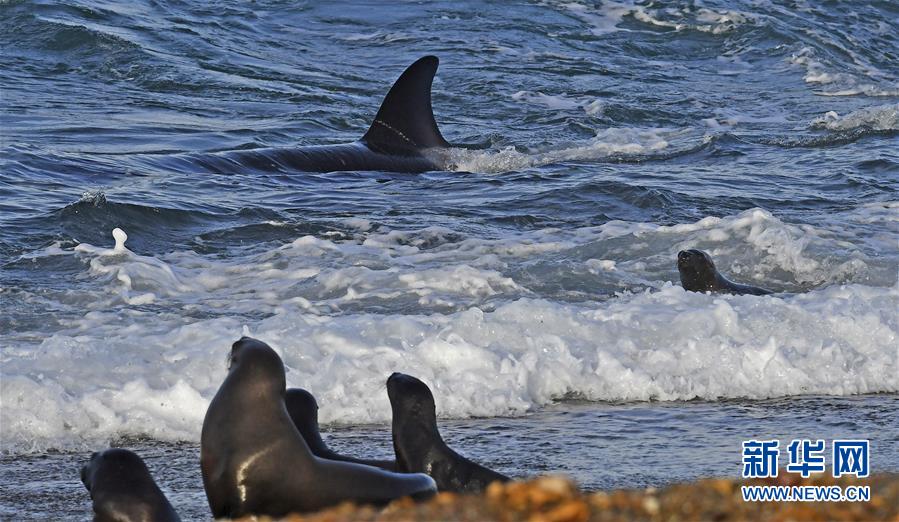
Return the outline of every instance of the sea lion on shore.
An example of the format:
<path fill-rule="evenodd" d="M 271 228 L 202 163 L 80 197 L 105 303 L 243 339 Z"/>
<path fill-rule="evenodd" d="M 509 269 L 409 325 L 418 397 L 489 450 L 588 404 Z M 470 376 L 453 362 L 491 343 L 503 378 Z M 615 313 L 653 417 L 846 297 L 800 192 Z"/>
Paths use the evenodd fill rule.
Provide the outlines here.
<path fill-rule="evenodd" d="M 390 471 L 396 471 L 396 463 L 392 460 L 361 459 L 338 454 L 330 449 L 321 438 L 318 422 L 318 405 L 314 396 L 306 390 L 298 388 L 289 388 L 285 396 L 285 404 L 290 417 L 314 455 L 324 459 L 351 462 L 373 466 Z"/>
<path fill-rule="evenodd" d="M 252 514 L 281 517 L 290 513 L 314 511 L 346 501 L 383 505 L 398 497 L 429 498 L 436 493 L 435 481 L 426 475 L 393 473 L 369 466 L 322 459 L 314 455 L 291 420 L 285 406 L 286 379 L 283 362 L 274 350 L 261 341 L 244 337 L 232 345 L 229 361 L 229 372 L 209 406 L 203 424 L 201 436 L 201 469 L 207 497 L 213 516 L 235 518 Z"/>
<path fill-rule="evenodd" d="M 404 472 L 425 472 L 435 479 L 439 491 L 462 492 L 479 492 L 495 481 L 510 481 L 508 477 L 473 462 L 455 452 L 446 445 L 438 431 L 434 398 L 428 386 L 415 377 L 400 373 L 393 373 L 386 382 L 392 409 L 392 429 L 397 469 Z"/>
<path fill-rule="evenodd" d="M 691 249 L 678 252 L 677 264 L 683 288 L 688 291 L 739 294 L 764 295 L 774 293 L 771 291 L 763 288 L 731 282 L 718 272 L 710 256 L 705 252 L 695 249 Z"/>
<path fill-rule="evenodd" d="M 95 522 L 181 522 L 179 517 L 153 479 L 146 465 L 138 455 L 126 449 L 115 448 L 92 454 L 90 461 L 81 468 L 81 480 L 90 493 L 93 505 Z"/>

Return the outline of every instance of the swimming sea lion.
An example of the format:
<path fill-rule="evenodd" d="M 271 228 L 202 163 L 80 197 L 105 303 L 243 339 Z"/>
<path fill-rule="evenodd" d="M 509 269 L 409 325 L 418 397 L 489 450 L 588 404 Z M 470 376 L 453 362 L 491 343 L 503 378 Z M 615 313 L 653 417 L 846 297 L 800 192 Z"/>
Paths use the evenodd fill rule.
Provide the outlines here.
<path fill-rule="evenodd" d="M 90 461 L 81 468 L 81 480 L 90 493 L 93 502 L 94 518 L 95 522 L 181 522 L 179 517 L 153 479 L 147 467 L 141 458 L 129 450 L 116 448 L 93 453 Z"/>
<path fill-rule="evenodd" d="M 458 454 L 446 445 L 438 431 L 434 398 L 429 388 L 417 378 L 400 373 L 393 373 L 386 382 L 393 414 L 392 429 L 397 469 L 406 472 L 425 472 L 434 478 L 440 491 L 463 492 L 479 492 L 495 481 L 510 481 L 508 477 L 477 464 Z"/>
<path fill-rule="evenodd" d="M 436 493 L 436 484 L 428 475 L 391 473 L 371 466 L 322 459 L 314 455 L 291 420 L 284 403 L 286 385 L 284 363 L 274 350 L 261 341 L 245 337 L 232 344 L 228 375 L 211 402 L 204 420 L 201 436 L 201 469 L 207 497 L 213 516 L 234 518 L 252 514 L 280 517 L 289 513 L 314 511 L 346 501 L 373 504 L 385 504 L 398 497 L 428 498 Z"/>
<path fill-rule="evenodd" d="M 677 264 L 683 288 L 688 291 L 739 294 L 764 295 L 774 293 L 771 291 L 763 288 L 731 282 L 718 272 L 710 256 L 705 252 L 695 249 L 678 252 Z"/>
<path fill-rule="evenodd" d="M 303 437 L 313 454 L 323 459 L 351 462 L 373 466 L 390 471 L 396 471 L 396 463 L 392 460 L 375 460 L 361 459 L 338 454 L 330 449 L 321 438 L 318 423 L 318 406 L 315 398 L 310 392 L 299 388 L 289 388 L 285 396 L 285 404 L 292 421 Z"/>

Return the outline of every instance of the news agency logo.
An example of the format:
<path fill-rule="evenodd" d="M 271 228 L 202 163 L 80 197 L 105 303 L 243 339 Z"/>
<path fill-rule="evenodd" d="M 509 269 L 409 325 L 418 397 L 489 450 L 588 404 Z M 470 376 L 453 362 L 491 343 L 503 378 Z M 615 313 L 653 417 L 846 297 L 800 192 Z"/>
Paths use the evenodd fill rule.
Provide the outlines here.
<path fill-rule="evenodd" d="M 761 478 L 776 477 L 778 473 L 779 447 L 779 440 L 760 441 L 756 440 L 743 441 L 743 470 L 742 474 L 743 478 Z"/>
<path fill-rule="evenodd" d="M 780 452 L 780 441 L 776 440 L 743 440 L 742 469 L 742 478 L 773 478 L 778 476 Z M 851 475 L 861 479 L 870 475 L 869 440 L 844 440 L 838 439 L 832 441 L 831 464 L 833 477 L 838 478 L 844 475 Z M 826 471 L 826 445 L 825 440 L 793 439 L 787 447 L 788 462 L 785 469 L 790 473 L 799 473 L 804 479 L 814 473 L 820 473 Z"/>
<path fill-rule="evenodd" d="M 803 478 L 809 477 L 811 473 L 825 472 L 825 460 L 824 456 L 825 446 L 825 441 L 820 439 L 813 442 L 807 439 L 794 439 L 788 446 L 789 463 L 786 467 L 787 471 L 793 473 L 800 473 Z"/>
<path fill-rule="evenodd" d="M 871 500 L 870 486 L 866 485 L 790 485 L 741 485 L 743 501 L 752 502 L 866 502 Z M 780 442 L 776 440 L 748 440 L 743 442 L 742 477 L 747 478 L 767 478 L 779 476 Z M 847 474 L 862 478 L 869 476 L 869 440 L 833 440 L 831 456 L 832 476 L 836 478 Z M 826 472 L 826 441 L 819 439 L 793 439 L 786 448 L 788 462 L 784 469 L 789 473 L 798 473 L 805 479 L 813 473 Z"/>

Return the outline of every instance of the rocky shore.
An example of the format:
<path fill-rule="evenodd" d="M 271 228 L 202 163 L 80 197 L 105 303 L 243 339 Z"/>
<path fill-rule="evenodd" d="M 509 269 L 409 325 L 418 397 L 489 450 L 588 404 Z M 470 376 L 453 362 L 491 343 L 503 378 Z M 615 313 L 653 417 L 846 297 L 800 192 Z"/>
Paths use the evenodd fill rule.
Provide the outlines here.
<path fill-rule="evenodd" d="M 289 522 L 388 521 L 484 521 L 493 520 L 507 522 L 668 521 L 745 521 L 753 520 L 775 522 L 800 521 L 899 521 L 899 474 L 879 474 L 865 479 L 845 478 L 835 479 L 825 476 L 803 479 L 791 474 L 781 473 L 779 478 L 762 480 L 709 479 L 657 489 L 582 492 L 570 481 L 563 477 L 549 476 L 527 481 L 504 484 L 494 483 L 481 495 L 461 495 L 442 493 L 427 502 L 417 504 L 409 499 L 401 499 L 381 509 L 347 503 L 318 513 L 287 517 Z M 742 485 L 821 486 L 871 486 L 871 499 L 866 502 L 744 502 L 741 495 Z"/>

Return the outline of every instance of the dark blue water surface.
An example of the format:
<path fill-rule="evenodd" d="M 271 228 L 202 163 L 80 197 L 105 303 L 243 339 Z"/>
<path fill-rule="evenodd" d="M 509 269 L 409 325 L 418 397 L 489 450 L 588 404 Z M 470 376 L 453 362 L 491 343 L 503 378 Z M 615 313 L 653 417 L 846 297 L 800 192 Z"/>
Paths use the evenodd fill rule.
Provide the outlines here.
<path fill-rule="evenodd" d="M 226 249 L 243 227 L 276 217 L 304 227 L 329 226 L 335 217 L 359 216 L 392 226 L 438 224 L 500 236 L 508 228 L 596 225 L 613 218 L 673 223 L 761 206 L 787 218 L 809 220 L 815 215 L 894 198 L 897 178 L 896 133 L 897 67 L 896 3 L 834 3 L 820 7 L 765 2 L 645 4 L 420 4 L 260 3 L 224 8 L 189 2 L 73 3 L 7 2 L 2 5 L 3 162 L 3 241 L 6 260 L 53 240 L 99 241 L 121 222 L 155 230 L 133 240 L 150 253 L 195 246 L 195 235 L 224 229 L 214 244 Z M 434 88 L 435 115 L 450 142 L 487 150 L 510 146 L 533 154 L 582 145 L 609 129 L 655 129 L 672 143 L 654 152 L 646 138 L 634 140 L 648 149 L 634 154 L 597 152 L 543 166 L 488 164 L 498 175 L 439 173 L 423 176 L 395 176 L 373 173 L 326 175 L 252 171 L 238 164 L 227 174 L 204 173 L 179 155 L 190 152 L 332 143 L 356 140 L 366 129 L 385 91 L 406 65 L 425 54 L 436 54 L 443 61 Z M 892 111 L 892 122 L 869 121 L 838 130 L 821 129 L 811 123 L 831 110 L 843 115 L 876 105 Z M 77 203 L 85 191 L 103 191 L 106 202 L 79 210 Z M 815 74 L 834 77 L 830 83 L 808 83 Z M 539 94 L 565 100 L 541 104 Z"/>
<path fill-rule="evenodd" d="M 87 496 L 78 483 L 77 463 L 110 443 L 138 446 L 190 519 L 206 515 L 194 460 L 203 413 L 223 377 L 228 343 L 246 332 L 272 343 L 286 361 L 289 385 L 308 387 L 323 400 L 322 421 L 350 440 L 365 439 L 390 419 L 382 380 L 394 370 L 417 374 L 432 386 L 453 442 L 515 476 L 564 471 L 591 488 L 648 486 L 731 472 L 743 437 L 871 437 L 878 470 L 897 470 L 899 344 L 899 4 L 895 2 L 709 1 L 537 2 L 259 2 L 222 5 L 195 1 L 0 2 L 0 377 L 2 407 L 3 519 L 47 518 L 43 506 L 68 518 L 89 517 Z M 304 173 L 251 161 L 210 162 L 223 151 L 354 142 L 367 130 L 386 92 L 405 67 L 428 53 L 441 59 L 432 92 L 436 121 L 452 148 L 445 169 L 416 175 L 381 172 Z M 732 278 L 778 291 L 774 297 L 713 297 L 681 291 L 674 260 L 679 248 L 706 249 Z M 114 249 L 114 228 L 127 232 L 127 243 Z M 607 462 L 615 453 L 630 456 L 628 466 Z M 673 451 L 676 464 L 658 464 Z"/>

